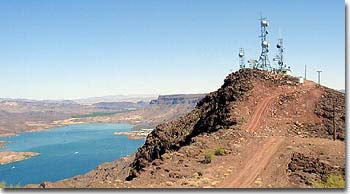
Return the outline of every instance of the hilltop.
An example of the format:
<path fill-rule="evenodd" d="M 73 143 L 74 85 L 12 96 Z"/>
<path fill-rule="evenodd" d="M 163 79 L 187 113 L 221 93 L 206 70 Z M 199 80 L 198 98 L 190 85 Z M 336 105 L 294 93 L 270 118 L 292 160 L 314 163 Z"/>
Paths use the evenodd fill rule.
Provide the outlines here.
<path fill-rule="evenodd" d="M 222 86 L 216 91 L 208 94 L 198 102 L 194 110 L 175 120 L 158 125 L 148 136 L 145 143 L 135 154 L 110 163 L 103 164 L 87 174 L 53 183 L 44 182 L 40 186 L 31 184 L 27 187 L 41 187 L 45 188 L 66 187 L 109 187 L 113 188 L 134 187 L 140 188 L 165 187 L 182 187 L 267 188 L 273 187 L 280 188 L 305 188 L 314 187 L 316 182 L 326 181 L 329 176 L 339 176 L 345 179 L 345 94 L 319 85 L 307 80 L 302 85 L 297 78 L 282 74 L 274 74 L 266 71 L 254 69 L 242 69 L 227 76 Z M 332 141 L 333 133 L 333 111 L 335 115 L 336 132 L 336 141 Z M 335 109 L 333 110 L 333 100 Z"/>

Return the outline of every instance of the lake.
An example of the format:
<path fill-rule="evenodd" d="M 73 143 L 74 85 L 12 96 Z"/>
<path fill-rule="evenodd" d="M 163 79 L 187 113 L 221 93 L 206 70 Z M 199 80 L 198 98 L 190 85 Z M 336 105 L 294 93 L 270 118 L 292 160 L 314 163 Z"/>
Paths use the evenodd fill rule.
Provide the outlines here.
<path fill-rule="evenodd" d="M 90 124 L 86 124 L 72 125 L 64 127 L 54 128 L 45 131 L 22 133 L 20 135 L 11 137 L 1 137 L 0 140 L 8 141 L 4 148 L 1 148 L 0 151 L 5 150 L 33 152 L 39 153 L 40 155 L 21 161 L 4 165 L 0 165 L 0 182 L 5 180 L 7 184 L 18 184 L 22 185 L 29 184 L 38 184 L 44 181 L 56 181 L 67 178 L 86 173 L 93 169 L 101 163 L 108 162 L 136 152 L 138 148 L 144 143 L 144 139 L 132 140 L 128 139 L 127 136 L 120 136 L 112 134 L 116 132 L 131 131 L 133 126 L 128 124 L 106 123 L 94 123 Z"/>

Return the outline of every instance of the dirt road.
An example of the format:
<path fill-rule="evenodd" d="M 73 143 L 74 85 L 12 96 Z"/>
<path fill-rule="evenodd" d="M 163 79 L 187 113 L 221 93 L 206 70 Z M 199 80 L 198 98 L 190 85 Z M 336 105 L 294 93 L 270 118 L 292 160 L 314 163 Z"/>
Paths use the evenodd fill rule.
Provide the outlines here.
<path fill-rule="evenodd" d="M 246 188 L 250 186 L 259 174 L 266 166 L 278 149 L 284 140 L 283 137 L 272 136 L 265 139 L 264 143 L 252 154 L 250 158 L 243 162 L 244 165 L 235 173 L 221 184 L 220 187 L 227 188 Z M 258 104 L 252 116 L 244 129 L 248 131 L 253 132 L 257 130 L 261 119 L 264 115 L 264 112 L 271 101 L 283 93 L 279 93 L 265 98 L 260 102 Z M 315 89 L 315 85 L 310 82 L 306 82 L 303 87 L 304 91 Z M 296 90 L 290 90 L 291 93 Z"/>
<path fill-rule="evenodd" d="M 277 95 L 270 96 L 266 98 L 261 102 L 257 105 L 256 109 L 253 114 L 251 118 L 250 117 L 250 122 L 248 122 L 246 129 L 248 131 L 252 132 L 256 130 L 259 124 L 261 117 L 263 114 L 268 104 L 275 98 L 281 94 L 279 94 Z"/>
<path fill-rule="evenodd" d="M 251 158 L 244 162 L 245 165 L 236 173 L 235 173 L 221 184 L 220 187 L 225 188 L 246 188 L 255 180 L 259 173 L 263 170 L 279 147 L 285 138 L 281 137 L 270 137 L 265 140 L 265 142 L 259 149 L 255 151 Z M 250 120 L 247 125 L 246 130 L 252 132 L 256 130 L 259 124 L 261 118 L 266 108 L 271 101 L 275 98 L 281 94 L 275 94 L 275 95 L 267 97 L 260 102 L 254 112 Z"/>
<path fill-rule="evenodd" d="M 269 137 L 261 147 L 260 149 L 256 151 L 252 157 L 246 162 L 244 167 L 241 170 L 234 174 L 223 182 L 220 186 L 222 188 L 247 188 L 254 181 L 261 171 L 262 170 L 263 170 L 279 147 L 284 140 L 283 137 Z"/>

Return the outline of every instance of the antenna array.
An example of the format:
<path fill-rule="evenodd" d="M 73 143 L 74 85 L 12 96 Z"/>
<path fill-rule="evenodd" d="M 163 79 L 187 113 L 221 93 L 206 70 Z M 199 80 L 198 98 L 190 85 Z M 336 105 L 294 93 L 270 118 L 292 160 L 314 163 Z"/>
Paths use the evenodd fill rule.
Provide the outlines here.
<path fill-rule="evenodd" d="M 283 73 L 288 74 L 292 73 L 290 67 L 285 64 L 284 59 L 284 50 L 283 39 L 279 37 L 277 45 L 278 53 L 275 58 L 272 59 L 277 63 L 277 68 L 272 68 L 270 63 L 269 56 L 268 57 L 270 43 L 268 42 L 267 37 L 269 33 L 268 30 L 269 25 L 269 21 L 261 16 L 259 22 L 260 20 L 260 33 L 259 37 L 261 41 L 261 53 L 258 59 L 259 60 L 253 59 L 249 59 L 248 62 L 250 68 L 254 68 L 259 69 L 276 72 L 277 73 Z M 242 68 L 247 68 L 245 67 L 244 56 L 245 56 L 243 48 L 240 48 L 238 56 L 239 56 L 239 66 L 242 70 Z"/>

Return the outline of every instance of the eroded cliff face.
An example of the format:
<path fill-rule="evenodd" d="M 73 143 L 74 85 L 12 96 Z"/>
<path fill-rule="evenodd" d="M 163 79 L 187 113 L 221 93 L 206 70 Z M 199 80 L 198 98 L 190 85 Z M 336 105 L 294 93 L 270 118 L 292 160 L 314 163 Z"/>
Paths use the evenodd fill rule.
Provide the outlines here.
<path fill-rule="evenodd" d="M 345 94 L 335 90 L 327 88 L 323 88 L 324 92 L 319 102 L 316 107 L 315 114 L 319 116 L 323 121 L 323 125 L 318 128 L 318 134 L 324 134 L 324 137 L 332 138 L 333 134 L 333 110 L 334 112 L 334 122 L 336 130 L 336 138 L 340 140 L 345 140 Z M 334 104 L 334 110 L 333 107 L 333 102 Z"/>
<path fill-rule="evenodd" d="M 136 154 L 134 162 L 131 165 L 132 168 L 128 177 L 127 180 L 131 180 L 139 175 L 139 172 L 144 168 L 149 165 L 150 162 L 156 159 L 160 159 L 162 154 L 171 151 L 175 151 L 182 147 L 182 146 L 190 144 L 193 138 L 202 133 L 209 133 L 229 128 L 237 124 L 236 115 L 234 116 L 235 102 L 243 100 L 246 98 L 246 94 L 254 88 L 253 83 L 257 81 L 262 82 L 268 85 L 276 86 L 281 85 L 297 85 L 298 83 L 296 78 L 290 76 L 279 74 L 273 74 L 265 71 L 254 69 L 243 69 L 227 76 L 222 86 L 218 90 L 207 95 L 198 103 L 193 111 L 177 120 L 159 125 L 156 128 L 147 138 L 145 144 L 140 148 Z"/>

